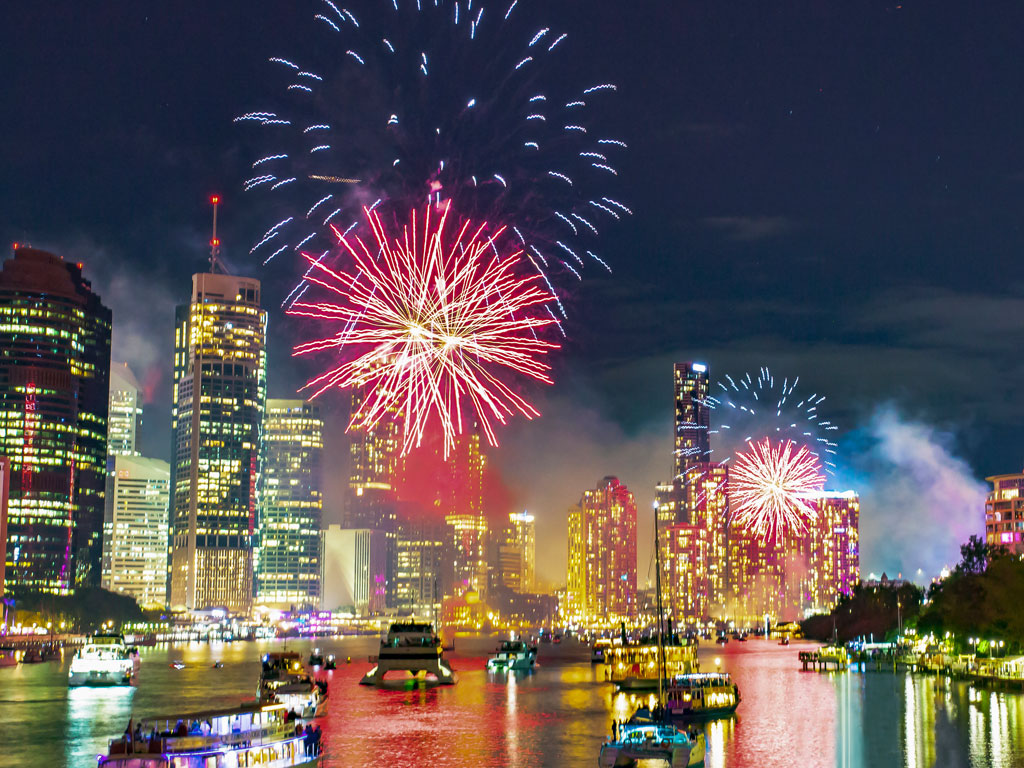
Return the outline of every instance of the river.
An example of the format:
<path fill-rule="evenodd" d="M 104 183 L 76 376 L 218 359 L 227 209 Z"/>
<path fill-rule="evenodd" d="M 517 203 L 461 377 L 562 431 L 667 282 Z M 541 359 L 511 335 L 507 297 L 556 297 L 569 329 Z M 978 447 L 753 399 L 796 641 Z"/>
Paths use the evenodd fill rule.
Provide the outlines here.
<path fill-rule="evenodd" d="M 962 683 L 892 672 L 802 673 L 796 656 L 803 644 L 781 647 L 770 641 L 754 640 L 699 650 L 703 670 L 714 669 L 716 657 L 737 682 L 743 699 L 735 718 L 707 723 L 707 768 L 763 768 L 773 766 L 872 768 L 876 766 L 1004 768 L 1024 768 L 1024 695 L 974 690 Z M 458 639 L 456 652 L 447 654 L 460 679 L 456 687 L 395 686 L 384 691 L 356 684 L 368 667 L 367 656 L 376 652 L 376 638 L 317 639 L 316 646 L 339 657 L 338 670 L 327 673 L 331 706 L 323 719 L 325 766 L 534 768 L 595 767 L 599 748 L 613 717 L 626 717 L 632 702 L 603 681 L 601 667 L 589 664 L 587 648 L 574 642 L 541 646 L 538 669 L 531 673 L 489 675 L 485 669 L 486 655 L 498 642 L 488 638 Z M 70 660 L 0 669 L 0 766 L 90 768 L 110 738 L 120 736 L 131 716 L 174 715 L 235 703 L 255 695 L 261 653 L 284 646 L 278 641 L 143 647 L 137 685 L 120 688 L 68 688 L 65 681 Z M 291 640 L 287 647 L 308 656 L 312 642 Z M 174 670 L 169 662 L 181 659 L 186 668 Z"/>

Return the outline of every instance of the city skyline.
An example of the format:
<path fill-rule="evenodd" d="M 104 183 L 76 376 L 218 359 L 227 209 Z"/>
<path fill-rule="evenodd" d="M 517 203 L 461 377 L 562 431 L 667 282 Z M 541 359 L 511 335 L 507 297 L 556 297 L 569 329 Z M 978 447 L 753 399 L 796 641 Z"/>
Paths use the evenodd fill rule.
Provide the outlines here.
<path fill-rule="evenodd" d="M 835 487 L 862 489 L 865 570 L 932 574 L 955 559 L 957 536 L 967 530 L 967 508 L 986 492 L 982 477 L 1019 470 L 1024 457 L 1014 438 L 1024 420 L 1012 396 L 1017 381 L 1009 362 L 1020 335 L 1012 321 L 1021 299 L 1001 271 L 1018 248 L 1012 214 L 1020 152 L 1005 120 L 978 117 L 1013 102 L 1020 86 L 994 64 L 1008 43 L 1006 27 L 990 9 L 976 12 L 971 21 L 993 33 L 980 63 L 956 42 L 958 29 L 939 9 L 874 9 L 861 15 L 839 7 L 810 18 L 791 8 L 771 18 L 666 7 L 620 20 L 610 9 L 566 6 L 565 17 L 612 60 L 600 69 L 622 79 L 622 135 L 640 131 L 625 116 L 649 113 L 657 132 L 634 145 L 623 168 L 636 218 L 607 239 L 615 276 L 591 277 L 570 296 L 570 344 L 559 361 L 555 387 L 540 393 L 541 420 L 505 429 L 494 464 L 538 519 L 540 562 L 560 571 L 561 548 L 544 549 L 564 534 L 558 520 L 571 492 L 607 472 L 622 476 L 644 506 L 670 470 L 656 459 L 672 436 L 661 371 L 679 360 L 705 360 L 716 370 L 744 370 L 766 363 L 829 394 L 844 428 L 844 456 L 871 454 L 866 466 L 842 466 Z M 222 193 L 222 257 L 235 273 L 263 280 L 278 294 L 291 288 L 294 263 L 265 272 L 246 255 L 254 237 L 265 231 L 264 216 L 239 190 L 245 168 L 230 119 L 263 88 L 251 80 L 272 44 L 296 30 L 290 13 L 267 20 L 239 13 L 185 21 L 189 33 L 171 41 L 166 13 L 126 6 L 101 30 L 90 20 L 40 19 L 16 11 L 11 23 L 22 68 L 12 97 L 34 109 L 18 110 L 5 146 L 14 174 L 0 189 L 8 207 L 7 240 L 29 241 L 82 261 L 115 313 L 115 349 L 123 349 L 147 395 L 143 454 L 169 458 L 166 308 L 183 300 L 182 279 L 202 266 L 208 236 L 206 195 Z M 121 106 L 96 93 L 96 120 L 109 121 L 129 110 L 98 150 L 114 171 L 94 195 L 93 153 L 65 126 L 59 110 L 81 98 L 54 73 L 74 70 L 98 76 L 89 55 L 60 41 L 111 38 L 110 55 L 168 72 L 150 50 L 178 51 L 166 102 L 156 102 L 146 88 L 131 91 Z M 963 502 L 948 512 L 956 532 L 928 551 L 909 546 L 934 505 L 890 484 L 888 476 L 909 470 L 886 453 L 904 435 L 941 457 L 932 467 Z M 937 99 L 933 117 L 917 75 L 949 58 L 965 72 L 989 62 L 994 77 L 964 90 L 962 105 Z M 820 43 L 847 29 L 888 75 L 885 88 L 853 110 L 843 93 L 865 93 L 856 72 Z M 285 365 L 296 330 L 276 314 L 269 395 L 291 397 L 304 376 Z M 561 431 L 584 420 L 586 441 L 601 444 L 573 457 L 557 479 L 538 472 L 568 452 Z M 801 24 L 815 33 L 794 41 L 788 61 L 762 61 L 757 42 Z M 323 400 L 328 448 L 338 447 L 347 402 Z M 972 126 L 980 138 L 969 148 L 950 154 L 940 125 Z M 649 42 L 665 64 L 641 79 L 632 75 Z M 56 194 L 32 170 L 52 163 L 66 182 Z M 912 30 L 922 26 L 947 46 L 918 51 Z M 726 87 L 722 73 L 765 72 L 756 89 L 739 76 Z M 779 194 L 778 181 L 792 168 L 802 181 Z M 950 386 L 964 394 L 954 413 L 945 403 Z M 48 136 L 52 158 L 39 155 L 38 135 Z M 681 89 L 686 110 L 661 96 Z M 333 515 L 341 491 L 324 487 Z M 240 84 L 237 94 L 224 99 L 224 79 Z M 50 216 L 55 198 L 63 213 L 59 224 Z M 889 528 L 897 510 L 908 522 Z M 969 214 L 948 216 L 958 204 Z"/>

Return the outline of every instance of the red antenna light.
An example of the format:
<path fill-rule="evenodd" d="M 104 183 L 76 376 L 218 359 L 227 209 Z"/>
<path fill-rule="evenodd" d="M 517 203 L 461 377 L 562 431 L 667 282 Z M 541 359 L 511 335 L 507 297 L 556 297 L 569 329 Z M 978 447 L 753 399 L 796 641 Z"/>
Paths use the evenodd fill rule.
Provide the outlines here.
<path fill-rule="evenodd" d="M 213 207 L 213 217 L 212 236 L 210 242 L 211 249 L 210 252 L 210 264 L 211 272 L 216 272 L 219 265 L 218 254 L 219 256 L 220 241 L 217 235 L 217 212 L 220 201 L 220 196 L 215 194 L 210 196 L 210 202 Z"/>
<path fill-rule="evenodd" d="M 13 250 L 18 250 L 20 246 L 20 243 L 18 242 L 14 242 L 12 245 Z"/>

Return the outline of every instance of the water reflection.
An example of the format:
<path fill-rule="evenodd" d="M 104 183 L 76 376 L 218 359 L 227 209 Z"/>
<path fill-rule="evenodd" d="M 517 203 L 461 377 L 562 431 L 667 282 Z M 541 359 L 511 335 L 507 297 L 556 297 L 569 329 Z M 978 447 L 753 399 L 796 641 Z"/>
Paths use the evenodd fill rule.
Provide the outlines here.
<path fill-rule="evenodd" d="M 798 649 L 751 642 L 701 652 L 704 668 L 713 668 L 716 654 L 741 688 L 742 702 L 735 717 L 706 723 L 707 768 L 760 768 L 764 766 L 921 767 L 1024 768 L 1024 695 L 973 689 L 960 681 L 887 672 L 801 673 L 796 657 Z M 340 765 L 500 768 L 547 768 L 594 765 L 612 719 L 626 719 L 640 703 L 652 703 L 650 695 L 618 693 L 602 680 L 602 668 L 589 664 L 586 648 L 541 649 L 540 666 L 532 673 L 488 674 L 483 666 L 494 641 L 467 642 L 451 659 L 461 679 L 454 688 L 403 683 L 378 689 L 358 685 L 376 639 L 317 640 L 324 652 L 362 660 L 319 674 L 329 682 L 329 710 L 322 722 L 327 768 Z M 234 705 L 255 693 L 260 654 L 283 645 L 269 642 L 145 649 L 137 688 L 68 688 L 66 662 L 0 669 L 0 763 L 32 768 L 89 767 L 109 740 L 122 734 L 130 716 L 137 718 Z M 292 642 L 288 648 L 308 655 L 310 643 Z M 182 658 L 187 667 L 175 671 L 168 664 Z M 224 669 L 212 669 L 214 660 L 224 661 Z"/>
<path fill-rule="evenodd" d="M 67 689 L 67 737 L 65 743 L 66 765 L 84 766 L 95 764 L 97 755 L 106 751 L 107 739 L 122 735 L 132 715 L 132 703 L 136 690 L 135 686 L 89 687 L 82 686 Z"/>

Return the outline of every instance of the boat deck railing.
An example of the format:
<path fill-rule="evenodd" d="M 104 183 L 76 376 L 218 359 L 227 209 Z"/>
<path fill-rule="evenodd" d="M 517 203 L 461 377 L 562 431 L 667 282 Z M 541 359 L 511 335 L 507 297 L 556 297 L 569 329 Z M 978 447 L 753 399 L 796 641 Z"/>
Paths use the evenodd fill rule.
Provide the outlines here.
<path fill-rule="evenodd" d="M 137 739 L 124 737 L 108 740 L 109 754 L 142 754 L 211 751 L 219 747 L 258 746 L 275 743 L 285 740 L 294 734 L 294 727 L 292 723 L 281 722 L 260 728 L 226 734 L 190 734 L 178 736 L 164 732 L 160 732 Z"/>

